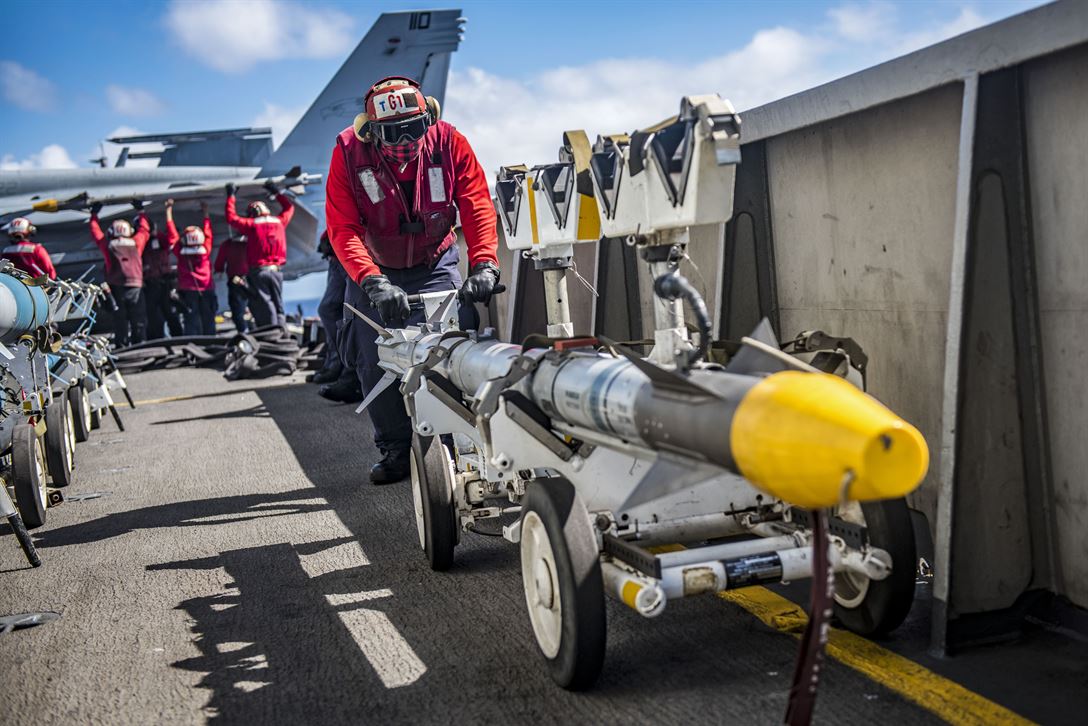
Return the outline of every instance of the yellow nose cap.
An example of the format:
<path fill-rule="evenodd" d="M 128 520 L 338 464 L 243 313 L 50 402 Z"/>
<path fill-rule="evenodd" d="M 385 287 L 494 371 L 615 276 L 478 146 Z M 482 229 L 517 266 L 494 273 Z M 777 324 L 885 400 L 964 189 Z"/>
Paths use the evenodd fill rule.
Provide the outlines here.
<path fill-rule="evenodd" d="M 843 496 L 842 486 L 848 472 L 854 476 L 845 497 L 852 500 L 866 501 L 901 497 L 918 487 L 928 468 L 928 447 L 918 430 L 871 397 L 840 378 L 828 374 L 787 371 L 768 376 L 753 387 L 739 404 L 730 431 L 731 451 L 741 473 L 753 484 L 774 496 L 803 507 L 816 508 L 835 506 Z"/>

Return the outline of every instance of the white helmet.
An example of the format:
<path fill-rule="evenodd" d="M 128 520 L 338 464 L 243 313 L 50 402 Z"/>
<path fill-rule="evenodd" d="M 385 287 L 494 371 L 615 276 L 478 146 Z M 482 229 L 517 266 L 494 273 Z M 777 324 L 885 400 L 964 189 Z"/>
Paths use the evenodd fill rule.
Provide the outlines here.
<path fill-rule="evenodd" d="M 193 226 L 188 226 L 185 230 L 184 236 L 186 246 L 202 246 L 205 241 L 205 236 L 203 232 L 199 227 Z"/>
<path fill-rule="evenodd" d="M 110 236 L 114 238 L 125 238 L 132 237 L 134 233 L 131 223 L 123 219 L 116 219 L 111 223 L 110 230 Z"/>
<path fill-rule="evenodd" d="M 15 219 L 10 223 L 8 231 L 9 236 L 16 239 L 27 238 L 36 232 L 36 229 L 27 218 L 20 217 Z"/>

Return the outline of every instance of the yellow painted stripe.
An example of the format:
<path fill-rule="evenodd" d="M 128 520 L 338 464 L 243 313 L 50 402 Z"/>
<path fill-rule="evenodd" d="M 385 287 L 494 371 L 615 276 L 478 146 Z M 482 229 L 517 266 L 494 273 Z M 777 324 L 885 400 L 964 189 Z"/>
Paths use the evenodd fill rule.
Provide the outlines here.
<path fill-rule="evenodd" d="M 191 400 L 196 398 L 207 397 L 208 394 L 200 393 L 195 394 L 189 394 L 170 396 L 152 399 L 141 399 L 134 402 L 137 407 L 173 402 Z M 234 395 L 232 394 L 255 392 L 290 387 L 298 385 L 298 381 L 294 382 L 261 387 L 259 388 L 249 388 L 225 392 L 220 395 Z"/>
<path fill-rule="evenodd" d="M 828 656 L 850 667 L 952 724 L 973 726 L 1030 724 L 1033 723 L 1008 709 L 860 636 L 850 632 L 831 628 L 826 651 Z M 772 628 L 799 637 L 807 623 L 807 615 L 801 607 L 763 587 L 756 586 L 720 593 L 720 597 L 744 608 Z"/>

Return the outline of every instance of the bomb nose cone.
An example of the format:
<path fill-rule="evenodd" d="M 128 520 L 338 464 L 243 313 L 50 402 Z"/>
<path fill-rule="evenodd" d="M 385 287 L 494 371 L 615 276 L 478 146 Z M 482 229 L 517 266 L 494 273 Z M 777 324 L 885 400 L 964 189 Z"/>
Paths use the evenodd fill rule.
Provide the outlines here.
<path fill-rule="evenodd" d="M 731 424 L 730 448 L 739 471 L 755 485 L 774 496 L 800 506 L 818 508 L 834 506 L 843 498 L 842 486 L 848 472 L 854 475 L 846 497 L 862 501 L 902 497 L 917 487 L 928 469 L 928 448 L 920 432 L 883 405 L 840 378 L 828 374 L 789 371 L 772 374 L 755 385 L 742 399 Z"/>

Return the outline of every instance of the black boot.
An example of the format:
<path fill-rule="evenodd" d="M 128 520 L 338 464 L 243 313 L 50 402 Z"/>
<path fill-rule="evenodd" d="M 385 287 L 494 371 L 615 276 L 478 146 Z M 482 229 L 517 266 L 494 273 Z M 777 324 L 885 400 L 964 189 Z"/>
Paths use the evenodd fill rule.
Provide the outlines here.
<path fill-rule="evenodd" d="M 363 400 L 364 396 L 356 379 L 355 381 L 338 381 L 337 383 L 327 384 L 320 387 L 318 391 L 319 395 L 329 400 L 344 403 L 355 403 Z"/>
<path fill-rule="evenodd" d="M 409 461 L 410 449 L 383 452 L 383 459 L 373 466 L 370 471 L 371 482 L 375 484 L 386 484 L 398 482 L 406 478 L 410 472 L 410 465 Z"/>
<path fill-rule="evenodd" d="M 338 380 L 341 374 L 340 370 L 336 368 L 324 368 L 316 372 L 306 376 L 306 382 L 321 384 L 326 384 L 334 382 Z"/>

